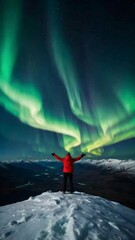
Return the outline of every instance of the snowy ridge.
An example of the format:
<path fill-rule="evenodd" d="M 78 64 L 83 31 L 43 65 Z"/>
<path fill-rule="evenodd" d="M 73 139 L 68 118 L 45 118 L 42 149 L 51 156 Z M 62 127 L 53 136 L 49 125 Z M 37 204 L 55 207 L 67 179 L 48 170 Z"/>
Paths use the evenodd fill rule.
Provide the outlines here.
<path fill-rule="evenodd" d="M 31 197 L 25 201 L 5 206 L 0 208 L 0 239 L 15 240 L 44 240 L 42 239 L 51 240 L 58 240 L 56 239 L 65 240 L 109 240 L 113 239 L 134 240 L 135 232 L 135 211 L 117 203 L 106 200 L 100 197 L 92 196 L 83 193 L 75 192 L 75 194 L 63 194 L 60 192 L 46 192 L 36 197 Z"/>
<path fill-rule="evenodd" d="M 135 160 L 126 160 L 110 159 L 94 160 L 86 159 L 88 160 L 81 160 L 80 163 L 82 164 L 87 163 L 91 165 L 95 165 L 99 167 L 106 168 L 104 169 L 109 169 L 109 170 L 111 169 L 115 171 L 125 171 L 127 173 L 135 175 Z"/>
<path fill-rule="evenodd" d="M 82 163 L 80 164 L 85 164 L 87 163 L 91 165 L 95 165 L 99 167 L 102 167 L 112 169 L 118 171 L 127 171 L 128 173 L 135 174 L 135 160 L 130 159 L 128 160 L 110 159 L 93 160 L 91 159 L 81 159 L 80 161 L 75 163 L 75 164 Z M 5 163 L 7 164 L 23 162 L 26 163 L 37 163 L 42 164 L 42 162 L 57 162 L 57 160 L 53 159 L 43 159 L 41 160 L 19 160 L 15 161 L 15 160 L 6 161 L 1 161 L 0 163 L 0 167 L 6 168 Z"/>
<path fill-rule="evenodd" d="M 104 168 L 109 170 L 118 171 L 122 171 L 129 174 L 135 175 L 135 160 L 130 159 L 128 160 L 110 159 L 93 160 L 89 159 L 83 159 L 78 162 L 74 163 L 76 164 L 80 163 L 81 164 L 86 164 L 93 165 L 95 166 Z M 51 159 L 44 159 L 40 160 L 22 160 L 14 161 L 16 160 L 8 161 L 4 161 L 0 162 L 0 167 L 6 168 L 8 167 L 4 165 L 6 164 L 17 163 L 21 162 L 28 163 L 37 163 L 42 166 L 42 163 L 45 162 L 57 162 L 57 160 Z"/>

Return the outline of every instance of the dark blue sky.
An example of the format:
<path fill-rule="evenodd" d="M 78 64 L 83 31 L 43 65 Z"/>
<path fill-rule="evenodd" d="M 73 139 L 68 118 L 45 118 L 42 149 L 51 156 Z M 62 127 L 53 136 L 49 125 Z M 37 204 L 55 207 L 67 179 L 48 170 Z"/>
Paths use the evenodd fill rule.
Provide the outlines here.
<path fill-rule="evenodd" d="M 122 1 L 118 0 L 110 1 L 106 0 L 102 1 L 95 0 L 95 1 L 80 0 L 76 1 L 66 0 L 31 1 L 21 0 L 2 0 L 0 3 L 0 160 L 8 159 L 49 158 L 52 151 L 62 155 L 68 150 L 74 155 L 85 152 L 89 158 L 130 158 L 135 159 L 135 152 L 134 148 L 135 140 L 135 49 L 135 1 Z"/>

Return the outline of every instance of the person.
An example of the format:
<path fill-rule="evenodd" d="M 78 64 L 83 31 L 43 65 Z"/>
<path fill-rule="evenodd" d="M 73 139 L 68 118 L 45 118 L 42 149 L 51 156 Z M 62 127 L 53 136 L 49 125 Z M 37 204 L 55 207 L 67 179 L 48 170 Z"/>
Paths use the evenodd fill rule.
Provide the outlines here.
<path fill-rule="evenodd" d="M 64 177 L 63 188 L 63 193 L 67 192 L 66 191 L 67 181 L 69 178 L 70 188 L 70 193 L 73 193 L 74 189 L 73 184 L 73 172 L 74 168 L 73 166 L 74 162 L 78 161 L 79 160 L 87 154 L 82 153 L 80 156 L 79 156 L 75 158 L 72 158 L 70 154 L 71 153 L 67 153 L 65 157 L 63 158 L 60 157 L 54 153 L 51 154 L 56 158 L 56 159 L 61 161 L 63 164 L 63 173 Z"/>

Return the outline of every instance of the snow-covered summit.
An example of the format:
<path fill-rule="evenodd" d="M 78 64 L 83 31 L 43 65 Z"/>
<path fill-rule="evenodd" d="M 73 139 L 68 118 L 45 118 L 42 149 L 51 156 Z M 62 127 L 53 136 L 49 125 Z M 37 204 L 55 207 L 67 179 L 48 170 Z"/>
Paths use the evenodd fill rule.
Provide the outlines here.
<path fill-rule="evenodd" d="M 15 240 L 44 240 L 42 239 L 51 240 L 55 240 L 59 239 L 66 240 L 105 240 L 117 239 L 126 240 L 133 240 L 135 235 L 135 211 L 128 208 L 117 203 L 106 200 L 100 197 L 92 196 L 87 194 L 76 192 L 73 194 L 63 194 L 60 192 L 46 192 L 36 197 L 31 197 L 25 201 L 5 206 L 0 208 L 0 239 Z"/>

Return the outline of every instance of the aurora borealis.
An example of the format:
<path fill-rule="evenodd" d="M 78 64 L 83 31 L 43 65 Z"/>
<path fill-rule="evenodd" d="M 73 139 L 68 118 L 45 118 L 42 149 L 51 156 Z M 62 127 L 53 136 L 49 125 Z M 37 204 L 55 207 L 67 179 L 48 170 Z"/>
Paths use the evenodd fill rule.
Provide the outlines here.
<path fill-rule="evenodd" d="M 80 0 L 76 1 L 66 0 L 40 0 L 36 1 L 18 0 L 1 0 L 0 3 L 0 146 L 0 159 L 38 158 L 49 157 L 52 151 L 62 155 L 66 151 L 70 151 L 73 155 L 82 152 L 86 152 L 88 157 L 96 158 L 109 157 L 118 157 L 122 158 L 135 157 L 135 42 L 135 1 L 122 1 L 118 0 L 110 1 L 106 0 L 102 1 Z"/>

